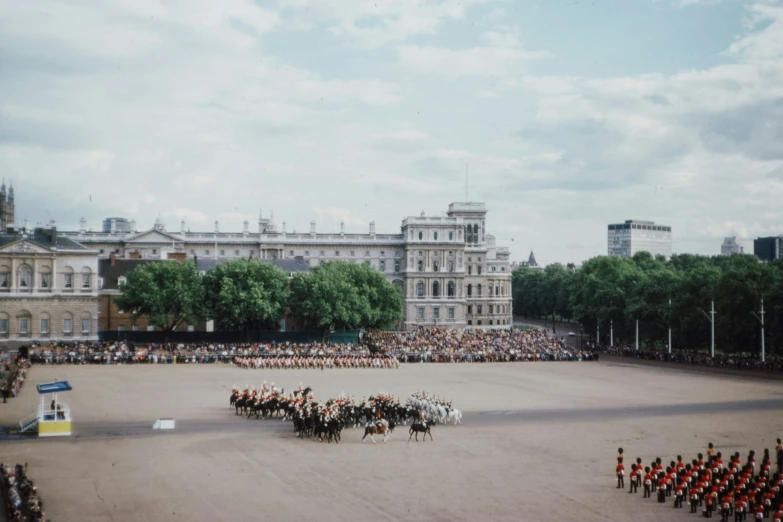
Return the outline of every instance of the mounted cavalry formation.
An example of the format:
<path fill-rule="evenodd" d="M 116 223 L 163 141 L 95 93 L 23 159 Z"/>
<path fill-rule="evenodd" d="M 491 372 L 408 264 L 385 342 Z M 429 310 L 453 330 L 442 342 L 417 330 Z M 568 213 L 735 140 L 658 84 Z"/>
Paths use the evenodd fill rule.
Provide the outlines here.
<path fill-rule="evenodd" d="M 451 403 L 425 392 L 417 392 L 411 395 L 403 405 L 394 395 L 382 393 L 359 401 L 344 394 L 324 402 L 314 401 L 311 388 L 300 384 L 298 389 L 286 396 L 284 389 L 278 389 L 273 382 L 269 387 L 265 381 L 259 390 L 247 386 L 242 390 L 235 386 L 230 397 L 230 407 L 234 409 L 236 415 L 245 415 L 248 419 L 255 414 L 256 418 L 278 418 L 292 422 L 298 438 L 309 438 L 314 440 L 340 443 L 343 429 L 364 427 L 363 443 L 368 436 L 375 443 L 375 435 L 383 436 L 383 441 L 387 442 L 397 426 L 413 423 L 409 431 L 409 440 L 414 437 L 417 442 L 419 433 L 432 438 L 431 428 L 437 424 L 460 424 L 462 416 L 461 411 L 452 407 Z"/>

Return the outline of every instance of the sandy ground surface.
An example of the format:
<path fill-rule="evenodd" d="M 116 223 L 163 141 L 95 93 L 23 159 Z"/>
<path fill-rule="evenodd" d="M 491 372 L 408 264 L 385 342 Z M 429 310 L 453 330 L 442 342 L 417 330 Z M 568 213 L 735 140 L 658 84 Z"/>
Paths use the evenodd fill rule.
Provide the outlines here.
<path fill-rule="evenodd" d="M 679 453 L 688 459 L 712 441 L 723 453 L 772 448 L 781 430 L 783 383 L 717 376 L 615 363 L 582 363 L 410 365 L 394 370 L 297 371 L 259 372 L 224 366 L 35 366 L 20 396 L 0 408 L 0 424 L 9 427 L 36 407 L 35 383 L 67 378 L 75 388 L 66 399 L 75 417 L 75 437 L 65 440 L 0 440 L 0 460 L 8 463 L 27 462 L 53 521 L 175 521 L 316 520 L 321 521 L 454 520 L 692 520 L 695 516 L 615 489 L 614 458 L 619 445 L 633 458 L 672 460 Z M 398 430 L 387 444 L 360 444 L 360 430 L 345 430 L 341 445 L 296 440 L 289 423 L 239 418 L 227 406 L 231 385 L 260 384 L 265 380 L 293 390 L 301 382 L 314 388 L 317 399 L 344 392 L 360 397 L 382 391 L 404 396 L 420 388 L 449 397 L 465 414 L 461 427 L 436 426 L 433 442 L 407 443 L 407 432 Z M 159 417 L 177 418 L 177 430 L 165 433 L 151 431 L 152 423 Z"/>

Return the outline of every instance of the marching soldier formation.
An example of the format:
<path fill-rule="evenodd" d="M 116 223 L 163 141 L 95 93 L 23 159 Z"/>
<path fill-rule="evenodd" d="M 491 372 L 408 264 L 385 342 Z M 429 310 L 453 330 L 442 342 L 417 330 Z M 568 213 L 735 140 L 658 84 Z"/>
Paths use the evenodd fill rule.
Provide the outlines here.
<path fill-rule="evenodd" d="M 631 465 L 629 494 L 637 493 L 639 487 L 643 487 L 643 498 L 656 498 L 659 503 L 664 503 L 673 498 L 673 507 L 680 510 L 687 501 L 691 513 L 700 513 L 707 518 L 720 516 L 722 522 L 728 522 L 732 517 L 735 522 L 745 522 L 749 515 L 752 520 L 759 521 L 769 519 L 775 522 L 783 522 L 783 496 L 780 491 L 783 486 L 783 445 L 778 437 L 775 449 L 775 461 L 774 466 L 768 448 L 758 462 L 754 451 L 749 452 L 744 463 L 739 452 L 726 458 L 709 443 L 706 454 L 699 453 L 690 463 L 683 462 L 682 455 L 665 467 L 660 457 L 643 468 L 641 458 Z M 618 451 L 616 470 L 617 488 L 624 489 L 625 461 L 624 451 L 621 447 Z"/>
<path fill-rule="evenodd" d="M 36 488 L 33 482 L 26 474 L 26 466 L 18 465 L 11 467 L 0 463 L 0 479 L 7 499 L 6 520 L 10 522 L 41 522 L 48 521 Z"/>

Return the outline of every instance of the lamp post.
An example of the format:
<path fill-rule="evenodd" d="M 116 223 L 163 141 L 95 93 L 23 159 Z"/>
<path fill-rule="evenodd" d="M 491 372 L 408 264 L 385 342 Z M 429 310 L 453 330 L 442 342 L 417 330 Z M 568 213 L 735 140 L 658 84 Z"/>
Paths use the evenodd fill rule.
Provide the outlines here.
<path fill-rule="evenodd" d="M 758 315 L 754 310 L 753 314 L 760 321 L 761 335 L 761 362 L 764 363 L 765 361 L 765 342 L 764 319 L 765 315 L 763 297 L 761 300 L 761 309 Z"/>
<path fill-rule="evenodd" d="M 613 321 L 614 320 L 610 319 L 610 346 L 613 347 Z"/>
<path fill-rule="evenodd" d="M 716 313 L 714 307 L 714 301 L 711 301 L 711 309 L 709 317 L 707 313 L 702 310 L 700 310 L 711 323 L 711 358 L 714 358 L 715 350 L 715 315 Z"/>
<path fill-rule="evenodd" d="M 639 347 L 639 322 L 638 317 L 635 321 L 635 334 L 636 332 L 635 339 L 635 348 L 638 353 Z"/>
<path fill-rule="evenodd" d="M 669 315 L 668 336 L 668 353 L 671 354 L 672 350 L 672 334 L 671 321 L 672 317 L 671 308 L 671 297 L 669 300 Z"/>

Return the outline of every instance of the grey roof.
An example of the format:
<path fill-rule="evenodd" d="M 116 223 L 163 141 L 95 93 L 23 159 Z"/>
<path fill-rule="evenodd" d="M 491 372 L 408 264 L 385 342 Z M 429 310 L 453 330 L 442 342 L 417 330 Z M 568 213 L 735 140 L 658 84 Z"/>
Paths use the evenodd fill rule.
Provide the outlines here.
<path fill-rule="evenodd" d="M 118 290 L 118 279 L 122 276 L 126 276 L 138 266 L 149 263 L 156 262 L 161 262 L 161 260 L 143 259 L 116 259 L 113 266 L 111 259 L 99 259 L 98 266 L 98 273 L 99 277 L 103 278 L 103 290 Z"/>
<path fill-rule="evenodd" d="M 59 250 L 80 251 L 87 251 L 91 249 L 67 237 L 57 234 L 56 230 L 51 232 L 47 229 L 36 229 L 34 233 L 26 235 L 18 232 L 0 234 L 0 246 L 4 246 L 23 239 L 46 248 L 55 248 Z"/>
<path fill-rule="evenodd" d="M 529 257 L 528 264 L 530 266 L 537 266 L 537 264 L 536 259 L 532 250 Z"/>
<path fill-rule="evenodd" d="M 287 272 L 305 272 L 310 270 L 310 266 L 308 262 L 301 258 L 287 259 L 261 259 L 255 258 L 254 260 L 275 265 L 276 266 Z M 201 272 L 206 272 L 212 270 L 220 263 L 224 263 L 230 261 L 230 259 L 221 259 L 207 258 L 209 259 L 196 258 L 196 264 L 197 270 Z"/>

